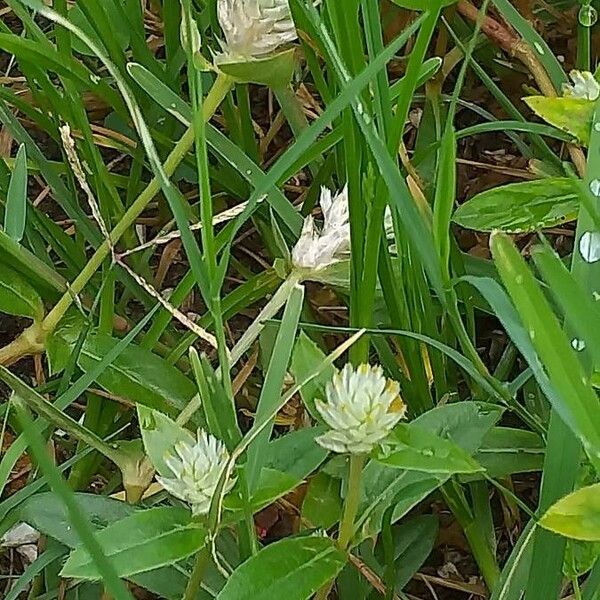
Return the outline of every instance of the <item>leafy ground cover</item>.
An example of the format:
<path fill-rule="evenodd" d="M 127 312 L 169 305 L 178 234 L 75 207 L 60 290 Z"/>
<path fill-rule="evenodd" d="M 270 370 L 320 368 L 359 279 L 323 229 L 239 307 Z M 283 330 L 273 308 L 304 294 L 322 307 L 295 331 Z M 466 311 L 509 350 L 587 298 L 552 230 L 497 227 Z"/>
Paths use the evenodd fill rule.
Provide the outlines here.
<path fill-rule="evenodd" d="M 107 598 L 344 600 L 490 598 L 494 600 L 600 599 L 600 204 L 600 78 L 597 65 L 597 7 L 590 0 L 147 0 L 6 0 L 0 3 L 0 413 L 0 584 L 4 598 Z"/>

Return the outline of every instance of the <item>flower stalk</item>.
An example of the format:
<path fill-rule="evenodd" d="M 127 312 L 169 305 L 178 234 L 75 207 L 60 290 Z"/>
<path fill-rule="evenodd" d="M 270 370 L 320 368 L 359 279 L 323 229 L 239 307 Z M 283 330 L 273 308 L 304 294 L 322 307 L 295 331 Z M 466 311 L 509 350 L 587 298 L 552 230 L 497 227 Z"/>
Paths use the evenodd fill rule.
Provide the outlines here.
<path fill-rule="evenodd" d="M 354 533 L 354 524 L 358 509 L 360 498 L 360 484 L 362 472 L 366 461 L 366 455 L 362 454 L 352 454 L 350 457 L 350 466 L 347 490 L 337 544 L 338 548 L 343 551 L 347 549 L 350 543 Z"/>

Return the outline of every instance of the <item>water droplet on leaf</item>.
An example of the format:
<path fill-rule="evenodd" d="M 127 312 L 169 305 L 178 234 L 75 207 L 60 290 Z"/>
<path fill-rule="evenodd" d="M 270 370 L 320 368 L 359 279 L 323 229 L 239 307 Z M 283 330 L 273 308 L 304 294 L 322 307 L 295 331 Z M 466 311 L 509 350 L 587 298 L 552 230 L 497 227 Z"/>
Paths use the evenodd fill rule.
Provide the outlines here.
<path fill-rule="evenodd" d="M 580 352 L 584 350 L 586 346 L 586 344 L 584 340 L 576 338 L 572 340 L 571 344 L 574 350 Z"/>
<path fill-rule="evenodd" d="M 591 27 L 595 25 L 598 19 L 598 15 L 597 11 L 594 7 L 589 4 L 581 5 L 578 15 L 578 19 L 580 24 L 585 27 Z"/>
<path fill-rule="evenodd" d="M 579 250 L 583 260 L 589 263 L 593 263 L 600 260 L 600 232 L 591 232 L 587 231 L 581 237 L 579 243 Z"/>

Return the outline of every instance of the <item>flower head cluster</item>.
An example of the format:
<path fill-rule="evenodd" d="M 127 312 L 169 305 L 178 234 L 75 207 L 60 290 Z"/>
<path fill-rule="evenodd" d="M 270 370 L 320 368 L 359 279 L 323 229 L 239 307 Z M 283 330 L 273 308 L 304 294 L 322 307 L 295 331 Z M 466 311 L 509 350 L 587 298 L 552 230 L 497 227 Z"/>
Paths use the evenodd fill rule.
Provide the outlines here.
<path fill-rule="evenodd" d="M 330 427 L 329 431 L 315 439 L 323 447 L 334 452 L 360 454 L 369 452 L 389 434 L 393 428 L 406 414 L 406 407 L 399 394 L 399 383 L 386 379 L 380 366 L 361 365 L 355 370 L 351 364 L 346 364 L 342 371 L 336 374 L 331 382 L 327 385 L 326 392 L 327 401 L 316 400 L 316 407 L 326 424 Z"/>
<path fill-rule="evenodd" d="M 202 430 L 198 430 L 196 440 L 178 442 L 174 448 L 174 452 L 165 457 L 165 462 L 173 474 L 174 478 L 157 477 L 157 479 L 166 490 L 174 496 L 190 504 L 194 515 L 201 515 L 209 512 L 211 502 L 220 478 L 227 465 L 229 455 L 224 445 L 215 437 Z M 231 489 L 234 481 L 229 481 L 226 489 Z"/>
<path fill-rule="evenodd" d="M 591 72 L 585 71 L 572 70 L 569 74 L 573 84 L 563 84 L 563 96 L 578 99 L 585 99 L 593 101 L 597 100 L 600 95 L 600 85 Z"/>
<path fill-rule="evenodd" d="M 226 40 L 222 44 L 223 54 L 217 57 L 218 62 L 244 60 L 261 57 L 275 51 L 279 47 L 296 39 L 297 33 L 291 15 L 287 0 L 218 0 L 217 7 L 218 19 Z"/>
<path fill-rule="evenodd" d="M 292 262 L 295 267 L 306 269 L 318 270 L 340 260 L 350 250 L 350 231 L 349 220 L 348 191 L 346 186 L 342 191 L 335 195 L 328 189 L 324 187 L 321 190 L 320 202 L 324 221 L 322 230 L 319 232 L 311 215 L 306 216 L 300 237 L 292 251 Z"/>

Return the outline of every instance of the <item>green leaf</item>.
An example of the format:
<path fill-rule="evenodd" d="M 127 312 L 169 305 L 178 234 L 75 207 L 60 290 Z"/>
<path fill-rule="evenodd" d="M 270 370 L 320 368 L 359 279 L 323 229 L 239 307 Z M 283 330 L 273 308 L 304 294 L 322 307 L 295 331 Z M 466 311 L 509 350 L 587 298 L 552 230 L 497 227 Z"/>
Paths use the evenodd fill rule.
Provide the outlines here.
<path fill-rule="evenodd" d="M 19 148 L 15 161 L 13 173 L 9 184 L 5 209 L 4 226 L 5 233 L 17 242 L 21 241 L 25 229 L 27 209 L 27 160 L 25 146 L 22 144 Z"/>
<path fill-rule="evenodd" d="M 438 518 L 433 515 L 420 515 L 392 528 L 392 541 L 394 550 L 395 580 L 395 591 L 400 593 L 406 585 L 425 561 L 433 549 L 438 533 Z M 384 576 L 385 555 L 381 538 L 372 552 L 372 541 L 365 541 L 360 547 L 360 554 L 367 564 L 380 576 Z"/>
<path fill-rule="evenodd" d="M 341 485 L 341 480 L 333 477 L 324 472 L 320 472 L 310 480 L 302 506 L 302 518 L 307 520 L 310 526 L 324 529 L 328 529 L 340 520 L 342 512 Z"/>
<path fill-rule="evenodd" d="M 19 273 L 46 297 L 54 299 L 60 294 L 66 291 L 66 283 L 64 278 L 22 245 L 16 242 L 9 236 L 4 231 L 0 231 L 0 269 L 4 270 L 5 266 L 8 266 Z"/>
<path fill-rule="evenodd" d="M 0 312 L 12 315 L 28 317 L 36 321 L 42 320 L 44 314 L 44 310 L 42 300 L 36 290 L 17 272 L 6 266 L 2 266 L 0 273 Z"/>
<path fill-rule="evenodd" d="M 301 332 L 294 347 L 291 362 L 290 370 L 296 381 L 297 382 L 303 381 L 307 375 L 314 371 L 316 365 L 321 364 L 325 357 L 325 353 L 303 332 Z M 300 393 L 304 403 L 312 417 L 321 423 L 321 417 L 315 407 L 315 402 L 316 398 L 325 399 L 325 388 L 327 383 L 331 381 L 336 371 L 333 365 L 328 367 L 316 378 L 307 383 L 301 390 Z"/>
<path fill-rule="evenodd" d="M 59 373 L 65 369 L 76 344 L 85 326 L 85 321 L 83 315 L 77 310 L 73 310 L 68 312 L 61 320 L 58 326 L 49 336 L 46 342 L 46 351 L 48 359 L 50 373 L 53 374 Z"/>
<path fill-rule="evenodd" d="M 159 507 L 137 512 L 110 525 L 96 534 L 97 539 L 106 555 L 111 561 L 120 577 L 126 577 L 168 565 L 192 555 L 204 546 L 207 531 L 202 525 L 193 520 L 190 511 L 177 507 Z M 100 574 L 84 547 L 78 547 L 71 554 L 61 572 L 61 576 L 88 579 L 97 579 Z"/>
<path fill-rule="evenodd" d="M 114 2 L 123 2 L 123 0 L 106 1 L 103 4 L 112 25 L 112 34 L 119 48 L 125 50 L 129 44 L 130 36 L 130 31 L 126 22 L 124 22 Z M 102 47 L 102 41 L 84 13 L 77 4 L 68 13 L 68 20 L 75 25 L 99 46 Z M 95 56 L 95 53 L 90 50 L 87 45 L 82 42 L 74 35 L 72 39 L 73 50 L 81 54 L 89 56 Z"/>
<path fill-rule="evenodd" d="M 488 231 L 499 230 L 509 233 L 523 233 L 555 226 L 576 219 L 579 211 L 579 190 L 576 180 L 557 177 L 523 182 L 496 187 L 481 193 L 464 203 L 454 212 L 453 221 L 463 227 L 479 231 Z"/>
<path fill-rule="evenodd" d="M 267 447 L 264 466 L 287 473 L 301 480 L 305 478 L 321 465 L 328 455 L 328 451 L 317 444 L 314 439 L 326 430 L 322 427 L 306 427 L 287 434 L 270 442 Z"/>
<path fill-rule="evenodd" d="M 59 497 L 52 492 L 43 492 L 32 496 L 25 500 L 14 512 L 19 519 L 27 523 L 42 533 L 71 548 L 77 547 L 80 543 L 76 533 L 73 529 L 67 510 Z M 75 499 L 79 508 L 95 529 L 102 529 L 135 513 L 139 509 L 129 504 L 103 496 L 84 493 L 75 493 Z"/>
<path fill-rule="evenodd" d="M 403 8 L 411 10 L 418 10 L 422 11 L 431 8 L 431 6 L 436 4 L 435 0 L 392 0 L 394 3 Z M 438 0 L 437 4 L 439 4 L 442 6 L 448 6 L 455 3 L 458 0 Z"/>
<path fill-rule="evenodd" d="M 194 436 L 187 430 L 183 428 L 170 418 L 156 410 L 138 404 L 137 408 L 140 427 L 145 450 L 152 464 L 161 476 L 171 478 L 173 474 L 170 468 L 166 465 L 165 460 L 166 455 L 172 452 L 177 442 L 185 442 L 193 445 L 195 441 Z"/>
<path fill-rule="evenodd" d="M 552 506 L 540 520 L 539 524 L 546 529 L 567 537 L 583 541 L 600 542 L 600 484 L 594 484 L 580 489 L 564 497 Z"/>
<path fill-rule="evenodd" d="M 570 428 L 583 444 L 592 462 L 598 465 L 598 448 L 600 448 L 600 424 L 596 416 L 600 413 L 600 402 L 585 373 L 582 365 L 571 346 L 570 342 L 547 301 L 541 289 L 520 253 L 509 238 L 503 234 L 493 234 L 491 242 L 492 252 L 501 278 L 517 309 L 537 354 L 556 393 L 548 397 L 563 422 Z"/>
<path fill-rule="evenodd" d="M 475 459 L 483 466 L 490 477 L 501 478 L 516 473 L 542 471 L 545 453 L 545 447 L 544 440 L 537 434 L 526 430 L 500 427 L 494 427 L 486 436 L 481 446 L 475 455 Z"/>
<path fill-rule="evenodd" d="M 346 556 L 337 549 L 330 539 L 323 537 L 297 537 L 285 539 L 267 546 L 236 569 L 218 595 L 216 600 L 270 600 L 281 597 L 287 600 L 307 600 L 323 585 L 335 577 L 346 563 Z"/>
<path fill-rule="evenodd" d="M 475 473 L 483 471 L 482 467 L 466 452 L 456 444 L 414 424 L 398 424 L 376 452 L 375 459 L 384 464 L 392 467 L 428 473 L 456 474 L 461 473 Z"/>
<path fill-rule="evenodd" d="M 264 58 L 242 61 L 244 62 L 218 62 L 218 68 L 225 74 L 233 78 L 239 83 L 252 83 L 269 86 L 275 89 L 280 88 L 289 84 L 293 76 L 295 64 L 295 51 L 293 48 L 277 54 Z"/>
<path fill-rule="evenodd" d="M 555 127 L 574 136 L 578 141 L 587 146 L 589 143 L 595 102 L 586 99 L 537 96 L 522 98 L 530 108 L 540 117 Z"/>
<path fill-rule="evenodd" d="M 127 399 L 136 404 L 141 404 L 175 416 L 184 408 L 197 391 L 195 384 L 172 365 L 165 360 L 146 349 L 130 343 L 123 351 L 97 379 L 98 384 L 108 392 Z M 90 371 L 119 341 L 107 335 L 96 332 L 87 337 L 77 362 L 83 371 Z"/>

